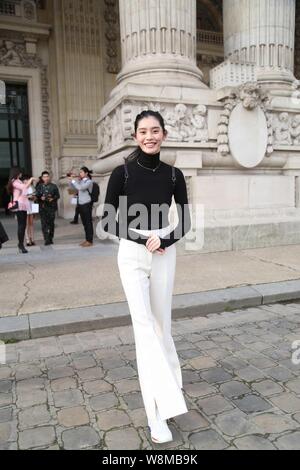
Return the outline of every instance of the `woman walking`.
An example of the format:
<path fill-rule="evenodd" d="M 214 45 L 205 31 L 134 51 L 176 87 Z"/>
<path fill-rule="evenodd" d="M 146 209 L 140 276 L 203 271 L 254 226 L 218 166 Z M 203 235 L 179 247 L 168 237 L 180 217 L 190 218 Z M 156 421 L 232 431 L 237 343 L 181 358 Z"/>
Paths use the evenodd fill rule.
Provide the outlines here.
<path fill-rule="evenodd" d="M 79 245 L 85 247 L 91 247 L 93 244 L 93 237 L 94 233 L 93 228 L 92 214 L 93 204 L 91 195 L 93 186 L 92 176 L 92 172 L 86 167 L 81 167 L 79 174 L 79 180 L 75 180 L 76 176 L 71 173 L 69 177 L 70 185 L 78 191 L 78 211 L 82 221 L 84 227 L 86 240 Z"/>
<path fill-rule="evenodd" d="M 21 170 L 17 167 L 13 167 L 10 171 L 9 181 L 7 187 L 8 193 L 12 196 L 13 202 L 17 208 L 13 211 L 16 213 L 18 225 L 18 246 L 19 252 L 24 254 L 28 253 L 24 246 L 24 240 L 26 228 L 27 218 L 27 211 L 30 210 L 28 197 L 26 192 L 35 179 L 33 177 L 29 179 L 26 183 L 21 180 L 22 176 Z"/>
<path fill-rule="evenodd" d="M 188 412 L 182 391 L 182 377 L 180 364 L 171 332 L 171 317 L 172 295 L 176 262 L 176 242 L 190 230 L 191 224 L 185 180 L 181 170 L 165 163 L 160 160 L 160 148 L 167 135 L 162 116 L 158 112 L 144 111 L 136 117 L 134 138 L 138 145 L 135 151 L 125 159 L 125 165 L 119 165 L 113 171 L 109 179 L 101 222 L 102 230 L 119 236 L 118 264 L 121 280 L 129 306 L 134 332 L 138 372 L 142 395 L 153 442 L 162 443 L 172 441 L 172 434 L 167 423 L 167 419 Z M 168 216 L 173 194 L 177 205 L 179 221 L 175 229 L 170 226 Z M 131 212 L 134 206 L 139 214 L 137 225 Z M 119 207 L 118 221 L 114 220 Z"/>
<path fill-rule="evenodd" d="M 33 205 L 35 201 L 35 188 L 32 183 L 27 189 L 27 195 L 29 202 L 29 208 L 27 211 L 26 237 L 26 245 L 29 246 L 33 246 L 35 245 L 34 236 L 34 220 Z M 23 182 L 26 183 L 30 178 L 31 177 L 23 175 Z"/>

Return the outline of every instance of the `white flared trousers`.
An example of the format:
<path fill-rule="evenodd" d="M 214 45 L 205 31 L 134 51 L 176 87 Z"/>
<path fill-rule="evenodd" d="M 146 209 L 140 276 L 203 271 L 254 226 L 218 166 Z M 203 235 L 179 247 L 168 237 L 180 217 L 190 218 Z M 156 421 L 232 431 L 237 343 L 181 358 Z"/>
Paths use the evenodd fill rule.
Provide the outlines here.
<path fill-rule="evenodd" d="M 182 377 L 180 364 L 171 332 L 171 319 L 172 297 L 176 263 L 176 248 L 175 243 L 167 248 L 164 254 L 152 253 L 142 244 L 122 238 L 119 245 L 118 256 L 118 264 L 121 280 L 127 300 L 132 320 L 135 340 L 137 364 L 140 385 L 146 413 L 149 422 L 157 417 L 157 410 L 161 419 L 166 419 L 188 412 L 182 390 Z"/>

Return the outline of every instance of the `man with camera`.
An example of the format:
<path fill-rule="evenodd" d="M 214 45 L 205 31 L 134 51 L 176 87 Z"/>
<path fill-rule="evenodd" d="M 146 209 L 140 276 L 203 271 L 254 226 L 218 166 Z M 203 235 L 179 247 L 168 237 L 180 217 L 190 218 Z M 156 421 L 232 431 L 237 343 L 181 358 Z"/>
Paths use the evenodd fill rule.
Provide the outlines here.
<path fill-rule="evenodd" d="M 50 175 L 48 171 L 44 171 L 40 177 L 40 181 L 36 188 L 36 197 L 38 202 L 40 206 L 40 214 L 42 229 L 43 234 L 46 246 L 53 244 L 54 233 L 55 225 L 55 215 L 58 207 L 57 205 L 57 201 L 60 197 L 59 189 L 56 184 L 52 183 L 51 180 Z"/>

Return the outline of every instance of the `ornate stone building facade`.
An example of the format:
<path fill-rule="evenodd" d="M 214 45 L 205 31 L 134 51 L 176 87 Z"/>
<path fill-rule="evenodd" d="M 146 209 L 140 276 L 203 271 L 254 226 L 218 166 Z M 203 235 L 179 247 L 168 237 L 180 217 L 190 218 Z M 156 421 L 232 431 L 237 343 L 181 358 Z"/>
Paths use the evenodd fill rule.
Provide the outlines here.
<path fill-rule="evenodd" d="M 134 146 L 132 137 L 133 123 L 137 113 L 146 108 L 159 110 L 165 118 L 168 136 L 162 151 L 162 159 L 181 168 L 186 177 L 196 233 L 198 242 L 190 245 L 196 250 L 223 250 L 300 242 L 300 92 L 299 88 L 300 68 L 300 0 L 294 0 L 128 0 L 3 0 L 0 5 L 0 79 L 6 83 L 7 95 L 6 105 L 0 105 L 0 186 L 4 182 L 10 164 L 22 164 L 37 176 L 45 167 L 51 170 L 63 193 L 60 214 L 69 218 L 73 212 L 66 189 L 66 172 L 83 164 L 93 167 L 101 186 L 102 201 L 111 171 Z M 203 207 L 202 217 L 197 218 L 198 207 Z"/>

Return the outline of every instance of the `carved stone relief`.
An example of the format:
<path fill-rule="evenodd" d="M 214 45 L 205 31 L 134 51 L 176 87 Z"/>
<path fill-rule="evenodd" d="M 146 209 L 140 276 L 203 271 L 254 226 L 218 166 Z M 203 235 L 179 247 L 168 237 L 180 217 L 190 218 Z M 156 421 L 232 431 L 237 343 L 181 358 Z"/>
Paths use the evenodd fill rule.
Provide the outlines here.
<path fill-rule="evenodd" d="M 120 66 L 118 58 L 118 42 L 119 36 L 118 29 L 119 31 L 118 16 L 118 8 L 116 0 L 104 0 L 105 8 L 104 12 L 105 28 L 106 50 L 106 54 L 107 72 L 115 74 L 120 71 Z"/>
<path fill-rule="evenodd" d="M 244 109 L 250 112 L 259 107 L 265 115 L 268 138 L 266 149 L 266 156 L 270 156 L 273 151 L 273 136 L 272 121 L 266 109 L 268 99 L 266 94 L 262 92 L 261 88 L 255 83 L 250 82 L 231 90 L 231 94 L 223 100 L 224 108 L 221 113 L 217 132 L 218 136 L 217 140 L 218 144 L 218 151 L 221 155 L 226 156 L 230 153 L 230 147 L 228 133 L 230 118 L 233 111 L 240 103 Z"/>
<path fill-rule="evenodd" d="M 292 145 L 299 146 L 300 144 L 300 114 L 290 114 L 287 112 L 281 112 L 282 113 L 278 113 L 271 115 L 274 137 L 274 141 L 275 145 L 283 146 L 285 145 L 294 146 Z"/>
<path fill-rule="evenodd" d="M 121 144 L 128 139 L 132 139 L 132 134 L 134 130 L 134 122 L 135 116 L 143 110 L 150 110 L 159 111 L 163 116 L 168 134 L 166 141 L 173 142 L 207 143 L 209 139 L 207 117 L 207 107 L 204 105 L 186 105 L 180 102 L 176 105 L 144 102 L 124 102 L 121 106 L 117 108 L 110 114 L 103 119 L 98 128 L 99 153 L 105 152 Z"/>
<path fill-rule="evenodd" d="M 27 20 L 36 21 L 37 17 L 36 7 L 36 3 L 32 0 L 24 0 L 21 2 L 22 12 L 23 13 L 22 16 Z"/>

